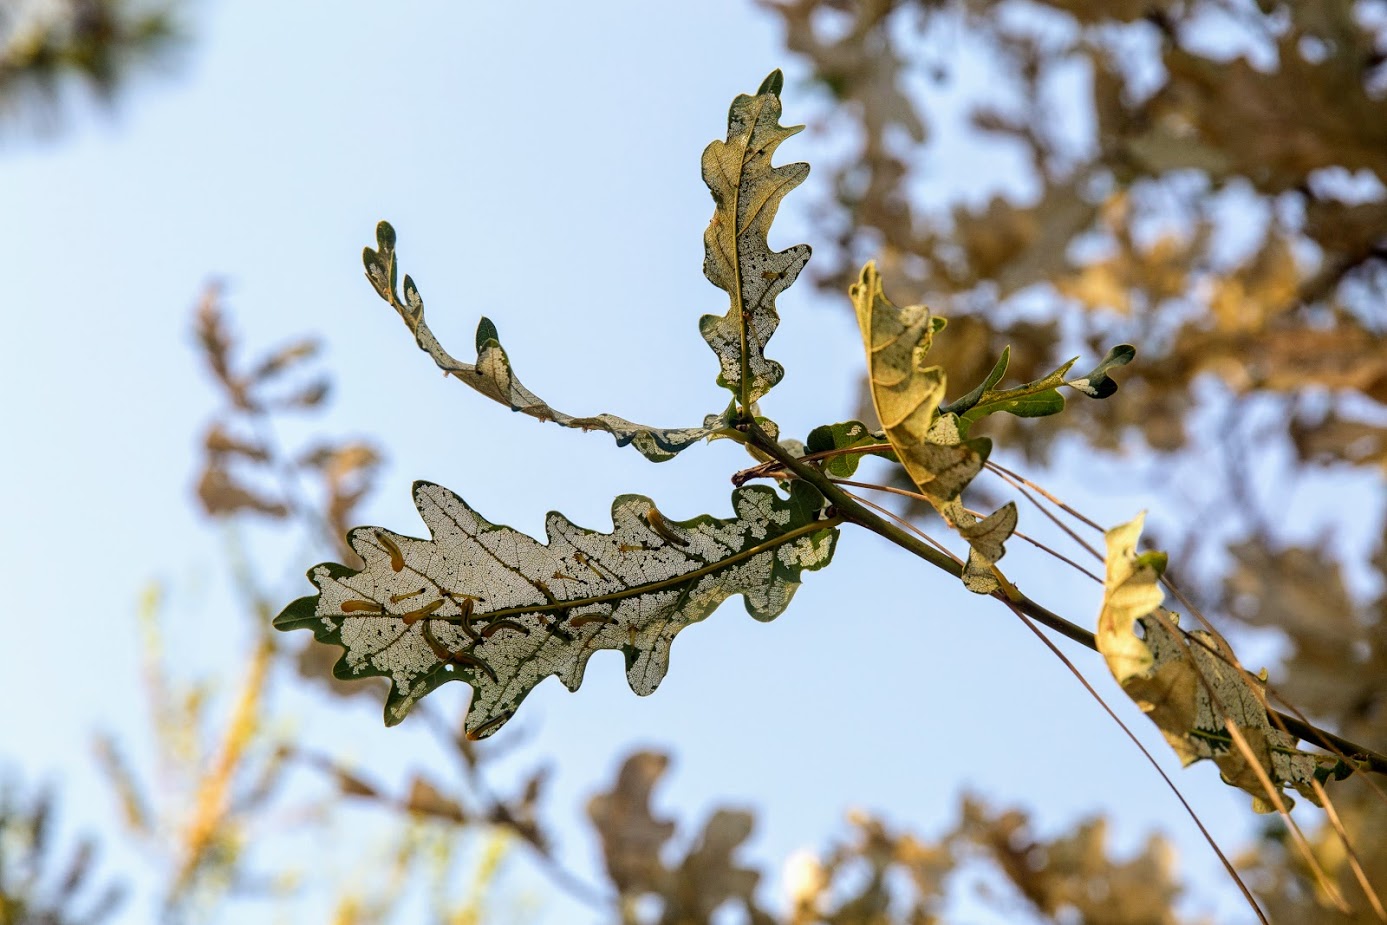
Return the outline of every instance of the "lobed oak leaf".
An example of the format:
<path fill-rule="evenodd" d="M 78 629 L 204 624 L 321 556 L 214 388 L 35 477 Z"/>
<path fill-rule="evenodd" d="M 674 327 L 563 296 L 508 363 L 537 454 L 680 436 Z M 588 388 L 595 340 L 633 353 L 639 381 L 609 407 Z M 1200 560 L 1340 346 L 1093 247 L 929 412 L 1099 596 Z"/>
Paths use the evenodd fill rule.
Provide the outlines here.
<path fill-rule="evenodd" d="M 625 654 L 627 682 L 638 696 L 653 693 L 667 671 L 672 640 L 681 629 L 705 618 L 730 595 L 741 594 L 752 617 L 770 621 L 787 607 L 804 571 L 824 567 L 833 554 L 837 521 L 826 518 L 824 499 L 810 486 L 795 482 L 786 498 L 765 486 L 742 487 L 733 493 L 734 518 L 722 520 L 705 515 L 686 521 L 667 521 L 646 496 L 622 495 L 612 505 L 613 533 L 600 533 L 575 526 L 556 511 L 547 518 L 548 544 L 485 520 L 452 491 L 421 481 L 414 488 L 415 503 L 433 538 L 418 539 L 367 526 L 350 531 L 347 542 L 366 564 L 361 571 L 327 562 L 308 572 L 319 593 L 293 602 L 273 621 L 278 629 L 311 628 L 317 639 L 346 649 L 333 672 L 339 679 L 385 676 L 392 684 L 386 703 L 386 725 L 398 724 L 417 700 L 449 680 L 465 680 L 475 691 L 464 725 L 469 738 L 482 738 L 500 729 L 540 680 L 555 674 L 571 691 L 579 688 L 588 659 L 599 649 L 615 649 Z"/>

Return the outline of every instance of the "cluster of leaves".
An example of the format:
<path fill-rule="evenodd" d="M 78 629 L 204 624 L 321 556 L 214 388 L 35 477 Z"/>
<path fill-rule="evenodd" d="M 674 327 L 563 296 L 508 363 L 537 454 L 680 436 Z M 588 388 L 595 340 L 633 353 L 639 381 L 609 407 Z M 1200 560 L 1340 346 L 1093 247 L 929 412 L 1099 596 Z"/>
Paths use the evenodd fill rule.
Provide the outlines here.
<path fill-rule="evenodd" d="M 756 619 L 771 620 L 786 607 L 804 572 L 829 562 L 842 517 L 810 483 L 787 481 L 788 499 L 764 487 L 740 487 L 733 497 L 734 518 L 668 522 L 649 498 L 625 495 L 614 502 L 612 534 L 580 529 L 556 512 L 549 515 L 547 545 L 486 520 L 455 494 L 437 485 L 416 483 L 415 503 L 432 536 L 423 541 L 374 527 L 356 528 L 347 539 L 364 568 L 322 564 L 308 574 L 319 593 L 294 601 L 274 620 L 278 629 L 311 629 L 319 640 L 345 649 L 333 672 L 338 679 L 381 676 L 391 680 L 385 722 L 396 725 L 419 699 L 448 680 L 463 680 L 474 688 L 467 729 L 474 738 L 495 734 L 531 690 L 550 674 L 575 691 L 594 651 L 616 648 L 625 654 L 628 683 L 637 694 L 651 694 L 668 670 L 669 647 L 677 631 L 704 618 L 727 597 L 740 593 Z M 764 354 L 779 321 L 774 299 L 794 281 L 810 256 L 806 244 L 771 252 L 766 238 L 780 201 L 808 175 L 808 164 L 771 165 L 777 147 L 800 129 L 780 126 L 782 77 L 777 70 L 751 95 L 738 95 L 729 109 L 727 138 L 708 145 L 701 166 L 716 207 L 705 235 L 704 275 L 730 298 L 726 314 L 703 316 L 698 328 L 720 362 L 717 383 L 734 395 L 729 407 L 697 428 L 660 429 L 607 414 L 579 418 L 556 410 L 520 384 L 488 318 L 478 325 L 475 363 L 460 362 L 443 348 L 425 321 L 423 299 L 410 275 L 399 282 L 395 231 L 383 221 L 363 258 L 367 278 L 441 370 L 513 410 L 570 428 L 601 431 L 661 462 L 701 439 L 724 437 L 747 443 L 758 459 L 770 452 L 804 454 L 804 443 L 755 446 L 779 428 L 759 412 L 759 402 L 783 377 L 783 368 Z M 874 265 L 868 264 L 852 291 L 867 352 L 872 395 L 885 431 L 877 452 L 890 452 L 971 549 L 962 579 L 975 593 L 990 594 L 1001 586 L 995 567 L 1018 520 L 1014 502 L 979 520 L 958 499 L 986 462 L 991 441 L 967 436 L 975 421 L 1000 411 L 1031 418 L 1063 411 L 1062 386 L 1102 399 L 1117 391 L 1108 371 L 1132 360 L 1133 348 L 1122 344 L 1085 375 L 1066 380 L 1074 359 L 1037 381 L 1009 389 L 997 389 L 1008 367 L 1006 351 L 980 385 L 946 406 L 944 370 L 923 364 L 933 337 L 945 324 L 921 305 L 900 309 L 886 298 Z M 858 447 L 867 434 L 859 421 L 817 428 L 810 442 L 830 454 Z"/>
<path fill-rule="evenodd" d="M 761 0 L 832 99 L 826 129 L 859 145 L 831 169 L 832 200 L 818 203 L 823 230 L 836 238 L 818 265 L 817 282 L 836 290 L 850 283 L 864 249 L 878 254 L 887 285 L 923 294 L 962 329 L 940 348 L 943 364 L 973 379 L 983 375 L 1002 344 L 1012 345 L 1014 369 L 1030 379 L 1068 343 L 1135 339 L 1151 347 L 1123 402 L 1087 408 L 1055 429 L 1006 431 L 1008 442 L 1043 456 L 1056 434 L 1077 429 L 1092 446 L 1113 447 L 1132 429 L 1161 451 L 1183 446 L 1200 376 L 1216 376 L 1233 396 L 1275 396 L 1284 402 L 1283 427 L 1297 422 L 1303 458 L 1383 465 L 1382 455 L 1340 441 L 1309 438 L 1318 427 L 1355 426 L 1373 447 L 1384 444 L 1381 422 L 1350 403 L 1315 404 L 1297 399 L 1311 389 L 1350 391 L 1387 403 L 1387 363 L 1379 347 L 1382 299 L 1387 287 L 1387 145 L 1383 21 L 1364 4 L 1343 0 L 1270 0 L 1260 3 L 1039 0 L 1024 11 L 1004 0 L 844 4 L 829 0 Z M 923 81 L 944 89 L 971 51 L 987 64 L 989 80 L 963 99 L 976 134 L 1016 153 L 1016 173 L 1006 178 L 981 170 L 940 209 L 913 193 L 934 165 L 936 128 L 918 90 Z M 1061 94 L 1058 83 L 1074 72 L 1087 75 L 1088 100 Z M 1233 238 L 1256 232 L 1250 246 Z M 1008 310 L 1020 298 L 1028 311 Z"/>
<path fill-rule="evenodd" d="M 991 435 L 1044 461 L 1061 435 L 1078 436 L 1087 450 L 1133 447 L 1135 437 L 1167 455 L 1158 463 L 1162 535 L 1181 561 L 1200 562 L 1200 602 L 1251 626 L 1283 634 L 1285 655 L 1271 677 L 1283 697 L 1352 739 L 1381 744 L 1387 724 L 1382 662 L 1387 640 L 1387 598 L 1345 578 L 1387 575 L 1387 534 L 1349 545 L 1327 524 L 1315 542 L 1287 539 L 1286 499 L 1326 470 L 1354 478 L 1355 489 L 1323 512 L 1375 523 L 1382 513 L 1373 482 L 1387 472 L 1382 306 L 1387 297 L 1387 161 L 1383 160 L 1387 36 L 1378 6 L 1351 0 L 1116 2 L 1101 0 L 943 0 L 848 4 L 830 0 L 761 0 L 829 100 L 818 128 L 858 145 L 828 169 L 830 196 L 816 204 L 819 231 L 835 240 L 819 247 L 814 281 L 833 291 L 850 282 L 864 253 L 875 253 L 887 286 L 921 294 L 952 320 L 935 352 L 952 373 L 980 377 L 1005 343 L 1021 376 L 1037 376 L 1078 342 L 1141 342 L 1145 361 L 1125 379 L 1122 401 L 1085 405 L 1048 428 L 1015 428 L 1005 416 L 988 422 Z M 1269 826 L 1267 838 L 1246 855 L 1258 871 L 1251 879 L 1273 921 L 1338 921 L 1280 826 Z M 1336 789 L 1335 805 L 1371 882 L 1387 882 L 1387 810 L 1365 782 L 1349 779 Z M 945 150 L 961 141 L 1007 157 L 1005 169 L 973 171 L 942 200 L 921 197 Z M 1329 824 L 1308 839 L 1343 895 L 1363 898 Z M 964 139 L 926 99 L 944 92 L 961 99 L 970 118 Z M 1216 422 L 1219 437 L 1188 447 L 1191 421 Z M 974 56 L 988 70 L 985 84 L 963 79 Z M 1296 460 L 1268 479 L 1266 460 Z"/>
<path fill-rule="evenodd" d="M 168 863 L 167 908 L 178 909 L 197 899 L 206 910 L 223 906 L 246 889 L 264 889 L 252 846 L 267 844 L 286 812 L 320 824 L 336 802 L 371 807 L 404 825 L 383 869 L 341 879 L 356 885 L 337 891 L 334 921 L 363 925 L 394 920 L 417 870 L 443 871 L 441 864 L 471 832 L 491 832 L 496 840 L 463 907 L 474 921 L 508 839 L 520 842 L 561 887 L 628 922 L 658 921 L 703 922 L 730 902 L 761 923 L 879 923 L 890 908 L 909 910 L 890 920 L 914 921 L 943 903 L 946 875 L 972 855 L 1001 872 L 1040 914 L 1053 918 L 1093 900 L 1078 884 L 1104 880 L 1125 890 L 1140 875 L 1144 887 L 1132 895 L 1133 908 L 1175 893 L 1164 847 L 1157 843 L 1131 861 L 1109 860 L 1099 822 L 1080 829 L 1081 843 L 1031 841 L 1019 849 L 1026 819 L 1016 812 L 993 814 L 971 801 L 962 806 L 960 827 L 937 843 L 892 833 L 877 819 L 854 819 L 854 836 L 817 860 L 807 860 L 790 906 L 780 911 L 764 907 L 764 875 L 735 857 L 754 827 L 750 812 L 716 809 L 692 838 L 678 838 L 674 822 L 656 817 L 649 802 L 669 759 L 644 752 L 628 757 L 610 790 L 592 799 L 588 810 L 605 861 L 606 889 L 584 885 L 559 866 L 541 813 L 545 775 L 533 773 L 509 797 L 497 797 L 485 781 L 489 755 L 469 737 L 470 713 L 451 723 L 420 707 L 463 774 L 456 780 L 434 768 L 393 785 L 348 760 L 276 734 L 265 704 L 277 661 L 296 655 L 262 640 L 244 666 L 231 715 L 221 720 L 214 712 L 214 689 L 206 683 L 182 685 L 157 658 L 161 649 L 157 599 L 151 595 L 141 613 L 149 661 L 145 674 L 165 778 L 159 790 L 142 781 L 113 740 L 102 738 L 98 751 L 133 835 Z M 295 400 L 295 396 L 326 393 L 325 381 L 300 369 L 298 383 L 287 384 L 291 368 L 313 352 L 301 342 L 271 352 L 261 361 L 241 365 L 218 294 L 210 292 L 197 311 L 198 343 L 225 402 L 208 433 L 235 434 L 256 452 L 207 449 L 203 470 L 221 466 L 242 492 L 260 500 L 208 508 L 219 520 L 263 519 L 273 503 L 272 522 L 286 527 L 299 523 L 326 543 L 327 510 L 352 507 L 373 481 L 374 468 L 360 472 L 362 483 L 349 493 L 333 492 L 331 479 L 310 490 L 314 468 L 297 468 L 298 453 L 282 450 L 273 438 L 277 415 L 318 411 L 322 402 Z M 688 531 L 738 529 L 735 521 L 669 522 L 652 513 L 648 499 L 619 498 L 615 522 L 628 524 L 639 543 L 687 556 Z M 383 577 L 394 578 L 389 543 L 410 563 L 424 544 L 386 532 L 358 531 L 352 538 Z M 795 484 L 787 500 L 762 487 L 741 490 L 738 498 L 762 502 L 771 514 L 799 503 L 818 509 L 805 484 Z M 328 790 L 304 804 L 285 795 L 286 776 L 295 768 L 311 769 Z M 809 442 L 809 448 L 882 441 L 858 425 L 834 425 Z M 241 576 L 254 613 L 263 613 L 268 601 L 251 576 Z M 742 519 L 786 529 L 753 505 L 742 507 Z M 824 542 L 825 526 L 805 513 L 791 516 Z M 595 535 L 562 522 L 561 532 L 580 542 Z M 462 504 L 443 489 L 427 486 L 435 502 Z M 861 457 L 847 454 L 825 458 L 823 465 L 855 463 Z M 356 682 L 329 688 L 341 696 L 362 689 Z M 559 566 L 583 568 L 595 583 L 599 577 L 578 560 Z M 281 481 L 275 472 L 293 468 L 299 477 Z M 787 601 L 772 594 L 763 614 Z M 1135 915 L 1114 921 L 1142 923 L 1152 920 Z M 650 559 L 653 550 L 626 553 Z M 479 633 L 495 620 L 477 621 Z M 675 841 L 688 846 L 671 856 Z M 169 795 L 185 794 L 182 806 Z"/>
<path fill-rule="evenodd" d="M 383 457 L 378 447 L 366 440 L 318 441 L 292 454 L 281 451 L 274 438 L 274 415 L 320 408 L 330 392 L 325 375 L 307 372 L 306 365 L 318 355 L 320 342 L 305 337 L 270 350 L 254 362 L 242 362 L 237 355 L 235 338 L 226 322 L 220 288 L 213 284 L 204 291 L 197 310 L 195 337 L 225 403 L 208 425 L 202 441 L 204 453 L 196 490 L 201 507 L 209 516 L 222 517 L 248 512 L 283 521 L 297 514 L 296 506 L 322 512 L 323 527 L 344 555 L 352 555 L 342 542 L 356 508 L 366 497 Z M 299 498 L 304 482 L 314 485 L 309 498 Z"/>
<path fill-rule="evenodd" d="M 164 60 L 179 43 L 171 2 L 155 6 L 130 0 L 60 0 L 56 2 L 26 2 L 22 0 L 0 6 L 0 113 L 30 106 L 37 115 L 50 113 L 60 102 L 65 81 L 78 77 L 102 103 L 111 103 L 133 69 Z"/>
<path fill-rule="evenodd" d="M 608 876 L 617 890 L 622 922 L 686 923 L 711 921 L 714 910 L 732 908 L 753 925 L 875 925 L 945 921 L 951 880 L 986 870 L 998 876 L 1008 889 L 982 896 L 984 903 L 1013 918 L 1021 905 L 1039 921 L 1103 922 L 1112 925 L 1176 925 L 1180 920 L 1171 909 L 1180 889 L 1174 877 L 1172 848 L 1162 839 L 1152 836 L 1137 856 L 1114 858 L 1107 842 L 1107 827 L 1101 818 L 1083 820 L 1073 832 L 1048 839 L 1037 836 L 1026 814 L 1018 810 L 996 811 L 974 798 L 962 799 L 957 825 L 936 840 L 897 832 L 877 817 L 853 812 L 850 836 L 818 856 L 808 851 L 789 860 L 783 876 L 790 903 L 782 910 L 767 909 L 755 894 L 761 874 L 735 857 L 754 828 L 750 813 L 726 808 L 713 809 L 697 834 L 677 833 L 675 821 L 658 816 L 652 805 L 653 792 L 670 764 L 667 755 L 639 751 L 627 757 L 610 789 L 589 801 L 589 815 L 599 836 Z M 670 847 L 688 845 L 681 853 Z"/>
<path fill-rule="evenodd" d="M 422 298 L 408 275 L 399 294 L 394 231 L 383 222 L 364 256 L 367 277 L 439 367 L 502 405 L 566 427 L 602 430 L 660 462 L 701 438 L 734 438 L 762 463 L 734 478 L 775 477 L 785 493 L 742 485 L 733 495 L 734 518 L 668 522 L 649 498 L 623 495 L 613 505 L 611 534 L 578 528 L 557 512 L 548 516 L 546 544 L 489 522 L 447 488 L 417 482 L 414 501 L 432 537 L 420 540 L 377 527 L 355 528 L 348 539 L 364 566 L 319 565 L 308 573 L 318 593 L 292 602 L 274 621 L 278 629 L 308 628 L 320 641 L 343 647 L 336 678 L 387 676 L 386 723 L 396 725 L 421 698 L 447 680 L 463 680 L 474 689 L 464 727 L 469 738 L 491 736 L 512 717 L 527 694 L 549 674 L 576 691 L 593 651 L 622 650 L 632 691 L 650 694 L 668 671 L 670 644 L 682 627 L 703 619 L 727 597 L 741 593 L 752 616 L 770 620 L 786 607 L 803 571 L 829 564 L 841 522 L 864 525 L 961 578 L 966 587 L 1054 625 L 1065 623 L 1021 594 L 997 568 L 1018 519 L 1014 501 L 985 516 L 966 509 L 959 496 L 986 467 L 992 440 L 972 433 L 988 416 L 1043 417 L 1065 410 L 1064 387 L 1101 400 L 1118 391 L 1111 373 L 1136 355 L 1129 345 L 1114 346 L 1092 370 L 1072 377 L 1074 359 L 1022 386 L 1000 387 L 1011 360 L 1006 347 L 976 387 L 948 402 L 946 374 L 928 356 L 946 322 L 922 305 L 899 307 L 888 299 L 876 263 L 868 262 L 850 292 L 867 356 L 868 388 L 881 432 L 856 421 L 817 427 L 806 442 L 774 440 L 780 429 L 758 406 L 784 373 L 764 352 L 778 321 L 774 300 L 806 265 L 807 246 L 770 252 L 766 235 L 782 196 L 807 176 L 807 165 L 771 166 L 771 153 L 796 130 L 779 126 L 781 78 L 777 71 L 752 95 L 738 96 L 729 111 L 727 140 L 710 144 L 702 165 L 716 208 L 705 238 L 705 275 L 731 299 L 727 314 L 704 316 L 699 330 L 720 360 L 717 382 L 734 394 L 730 406 L 698 428 L 664 431 L 608 415 L 581 418 L 556 411 L 519 383 L 488 319 L 478 327 L 476 364 L 460 363 L 444 350 L 425 323 Z M 1141 520 L 1109 532 L 1106 591 L 1096 637 L 1068 624 L 1065 635 L 1097 646 L 1126 694 L 1147 712 L 1185 763 L 1211 758 L 1227 782 L 1252 794 L 1257 810 L 1289 812 L 1288 785 L 1323 805 L 1323 783 L 1351 775 L 1356 759 L 1307 753 L 1269 702 L 1264 676 L 1248 675 L 1221 636 L 1179 629 L 1175 615 L 1159 609 L 1164 555 L 1135 553 Z M 625 903 L 654 892 L 664 898 L 664 921 L 701 920 L 729 901 L 741 902 L 752 921 L 768 920 L 751 895 L 758 878 L 729 857 L 751 828 L 744 814 L 717 814 L 685 860 L 670 867 L 658 855 L 672 828 L 653 819 L 645 804 L 663 762 L 641 755 L 622 772 L 635 806 L 604 797 L 591 810 L 606 841 L 608 869 Z M 917 492 L 968 545 L 967 561 L 929 549 L 875 517 L 833 482 L 870 453 L 897 461 Z M 621 832 L 636 833 L 632 845 L 617 844 Z"/>

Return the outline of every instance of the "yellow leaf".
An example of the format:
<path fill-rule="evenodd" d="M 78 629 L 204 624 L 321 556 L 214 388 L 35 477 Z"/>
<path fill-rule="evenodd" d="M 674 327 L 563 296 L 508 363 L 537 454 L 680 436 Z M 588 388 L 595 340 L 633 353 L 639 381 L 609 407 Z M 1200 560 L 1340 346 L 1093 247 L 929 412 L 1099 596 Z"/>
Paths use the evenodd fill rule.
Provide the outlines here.
<path fill-rule="evenodd" d="M 1298 750 L 1295 737 L 1272 726 L 1268 717 L 1262 680 L 1247 675 L 1220 637 L 1200 631 L 1186 633 L 1178 628 L 1178 616 L 1159 608 L 1163 599 L 1156 556 L 1135 553 L 1145 515 L 1107 531 L 1106 582 L 1096 644 L 1123 690 L 1157 726 L 1184 765 L 1205 758 L 1215 761 L 1225 782 L 1252 794 L 1254 810 L 1268 813 L 1273 806 L 1256 772 L 1229 735 L 1227 722 L 1235 724 L 1263 770 L 1278 788 L 1288 784 L 1318 804 L 1311 785 L 1321 768 L 1334 765 L 1336 760 Z"/>
<path fill-rule="evenodd" d="M 985 441 L 958 442 L 957 424 L 937 424 L 937 412 L 945 391 L 945 375 L 941 367 L 924 365 L 934 335 L 945 327 L 945 319 L 933 316 L 925 306 L 897 307 L 886 298 L 874 262 L 864 266 L 859 282 L 850 289 L 867 354 L 869 379 L 874 405 L 887 437 L 912 480 L 923 493 L 941 502 L 954 499 L 982 468 L 990 445 Z"/>
<path fill-rule="evenodd" d="M 962 441 L 957 415 L 938 413 L 945 393 L 945 372 L 938 366 L 926 366 L 926 357 L 934 337 L 947 323 L 921 305 L 900 308 L 887 299 L 874 262 L 863 267 L 859 282 L 850 289 L 866 351 L 871 395 L 886 436 L 911 479 L 951 527 L 969 541 L 971 550 L 963 575 L 965 586 L 976 593 L 990 594 L 1000 586 L 992 567 L 1002 556 L 1004 540 L 1014 531 L 1017 517 L 1013 503 L 980 521 L 958 502 L 959 495 L 984 467 L 991 444 L 986 438 Z"/>

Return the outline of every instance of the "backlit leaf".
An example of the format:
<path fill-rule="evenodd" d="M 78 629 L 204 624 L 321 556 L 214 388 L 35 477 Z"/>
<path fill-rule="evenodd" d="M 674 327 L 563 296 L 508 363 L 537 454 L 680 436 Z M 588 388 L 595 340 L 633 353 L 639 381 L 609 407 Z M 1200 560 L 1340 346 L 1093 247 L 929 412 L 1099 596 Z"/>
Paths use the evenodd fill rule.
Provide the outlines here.
<path fill-rule="evenodd" d="M 981 469 L 992 446 L 986 439 L 963 442 L 950 439 L 946 428 L 937 427 L 939 407 L 945 391 L 945 373 L 939 366 L 926 366 L 925 359 L 934 335 L 945 327 L 945 319 L 932 315 L 925 306 L 896 307 L 884 294 L 881 278 L 871 261 L 863 269 L 858 283 L 850 290 L 867 353 L 869 382 L 874 405 L 886 436 L 910 476 L 923 493 L 940 502 L 954 499 Z"/>
<path fill-rule="evenodd" d="M 874 433 L 861 421 L 850 421 L 829 425 L 821 425 L 810 432 L 805 446 L 806 454 L 812 454 L 861 447 L 880 447 L 887 443 L 884 435 Z M 851 477 L 865 455 L 880 455 L 892 460 L 897 460 L 893 451 L 877 449 L 870 453 L 855 454 L 847 453 L 825 458 L 820 464 L 824 472 L 834 477 L 843 478 Z"/>
<path fill-rule="evenodd" d="M 495 325 L 485 317 L 480 320 L 475 337 L 477 357 L 474 365 L 453 358 L 442 346 L 425 322 L 423 301 L 411 277 L 405 275 L 403 300 L 396 289 L 397 267 L 394 229 L 383 220 L 377 227 L 378 249 L 364 248 L 363 257 L 367 277 L 381 298 L 394 307 L 414 335 L 418 345 L 443 370 L 487 397 L 516 411 L 570 428 L 604 431 L 612 435 L 620 446 L 632 445 L 650 460 L 658 462 L 672 459 L 678 452 L 728 425 L 730 411 L 706 417 L 702 427 L 667 429 L 634 423 L 611 414 L 580 418 L 554 409 L 526 388 L 513 373 L 507 353 L 500 343 Z"/>
<path fill-rule="evenodd" d="M 1214 760 L 1224 781 L 1251 794 L 1255 811 L 1270 812 L 1274 807 L 1254 770 L 1235 743 L 1225 723 L 1230 720 L 1246 740 L 1263 771 L 1278 788 L 1289 785 L 1318 804 L 1311 781 L 1340 777 L 1345 769 L 1338 760 L 1296 749 L 1297 739 L 1272 725 L 1267 713 L 1264 683 L 1237 667 L 1233 654 L 1219 637 L 1203 631 L 1184 632 L 1178 628 L 1178 616 L 1160 608 L 1164 595 L 1158 583 L 1165 564 L 1163 553 L 1135 553 L 1145 515 L 1107 531 L 1105 595 L 1097 632 L 1098 648 L 1121 687 L 1153 721 L 1185 765 L 1204 758 Z"/>
<path fill-rule="evenodd" d="M 935 335 L 946 327 L 945 319 L 933 316 L 925 306 L 896 307 L 885 295 L 875 264 L 869 262 L 850 291 L 866 348 L 870 391 L 886 437 L 911 479 L 949 525 L 970 542 L 970 556 L 963 575 L 964 585 L 976 593 L 990 594 L 1000 586 L 992 568 L 1003 553 L 1003 544 L 1017 526 L 1015 505 L 1009 505 L 980 521 L 957 498 L 983 467 L 992 446 L 987 438 L 965 440 L 958 415 L 941 412 L 940 406 L 945 390 L 945 373 L 939 366 L 926 366 L 926 356 Z"/>
<path fill-rule="evenodd" d="M 433 538 L 418 539 L 371 527 L 355 528 L 347 543 L 366 563 L 361 572 L 330 562 L 308 572 L 320 593 L 294 601 L 274 621 L 278 629 L 310 628 L 320 640 L 346 649 L 334 672 L 339 679 L 384 676 L 392 681 L 385 712 L 387 726 L 399 723 L 418 699 L 449 680 L 464 680 L 475 689 L 465 727 L 474 739 L 490 735 L 510 718 L 528 693 L 547 676 L 556 675 L 571 691 L 579 688 L 588 659 L 601 648 L 624 652 L 628 684 L 640 696 L 653 692 L 667 672 L 671 641 L 681 629 L 706 617 L 729 596 L 742 594 L 748 611 L 759 620 L 771 620 L 786 608 L 804 571 L 826 566 L 833 552 L 837 521 L 825 519 L 823 498 L 807 484 L 794 483 L 787 498 L 762 485 L 733 492 L 734 518 L 723 520 L 704 515 L 687 521 L 667 521 L 646 496 L 622 495 L 612 505 L 613 533 L 578 528 L 557 512 L 547 516 L 547 544 L 484 519 L 455 494 L 433 483 L 417 482 L 413 499 Z"/>
<path fill-rule="evenodd" d="M 700 331 L 721 362 L 718 383 L 732 391 L 742 409 L 747 409 L 782 379 L 783 366 L 764 357 L 764 348 L 779 322 L 774 299 L 793 283 L 810 257 L 810 246 L 802 244 L 778 252 L 770 251 L 766 237 L 782 198 L 808 176 L 809 166 L 800 162 L 772 168 L 770 160 L 781 143 L 804 128 L 780 126 L 782 75 L 778 70 L 768 76 L 754 96 L 739 95 L 730 106 L 727 139 L 710 143 L 702 156 L 703 177 L 716 203 L 714 215 L 704 235 L 706 278 L 730 295 L 730 306 L 725 316 L 707 315 L 700 319 Z"/>

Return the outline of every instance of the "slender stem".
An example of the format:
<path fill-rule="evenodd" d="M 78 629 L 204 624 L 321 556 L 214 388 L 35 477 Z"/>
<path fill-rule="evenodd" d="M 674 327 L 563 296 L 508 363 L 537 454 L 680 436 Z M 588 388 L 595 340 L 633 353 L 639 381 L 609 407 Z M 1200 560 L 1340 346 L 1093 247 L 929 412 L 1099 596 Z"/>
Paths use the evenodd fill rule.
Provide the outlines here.
<path fill-rule="evenodd" d="M 753 421 L 745 425 L 750 444 L 777 461 L 787 470 L 817 488 L 843 517 L 905 549 L 954 577 L 960 577 L 963 569 L 957 562 L 871 511 L 838 486 L 820 469 L 792 455 L 762 431 Z M 1280 711 L 1268 709 L 1268 715 L 1281 723 L 1289 733 L 1326 750 L 1347 755 L 1363 763 L 1367 769 L 1387 776 L 1387 756 Z M 1067 620 L 1019 592 L 1016 600 L 1010 600 L 1000 590 L 991 595 L 1042 625 L 1096 652 L 1098 648 L 1095 635 L 1090 631 Z"/>

